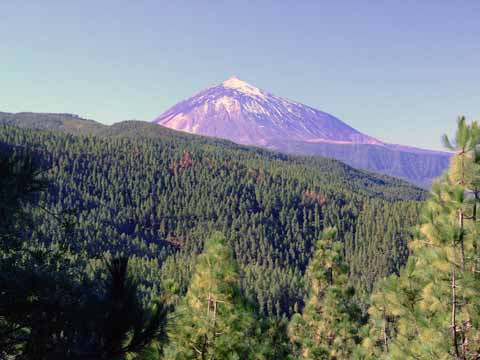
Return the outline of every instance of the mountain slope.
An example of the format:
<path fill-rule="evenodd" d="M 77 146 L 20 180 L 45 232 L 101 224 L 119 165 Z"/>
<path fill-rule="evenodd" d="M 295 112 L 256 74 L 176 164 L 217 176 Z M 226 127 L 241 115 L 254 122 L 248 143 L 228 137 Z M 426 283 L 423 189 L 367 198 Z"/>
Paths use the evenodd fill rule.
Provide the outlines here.
<path fill-rule="evenodd" d="M 228 139 L 241 144 L 261 146 L 282 151 L 301 154 L 320 155 L 335 158 L 355 167 L 366 169 L 402 178 L 423 186 L 428 185 L 434 178 L 439 176 L 448 165 L 449 154 L 403 146 L 388 144 L 360 132 L 333 116 L 308 106 L 270 94 L 251 85 L 235 77 L 231 77 L 220 85 L 210 87 L 179 103 L 155 119 L 154 122 L 163 126 L 182 131 L 209 136 Z"/>
<path fill-rule="evenodd" d="M 49 130 L 60 131 L 75 134 L 92 134 L 106 127 L 106 126 L 95 121 L 84 119 L 74 114 L 52 113 L 40 113 L 28 112 L 14 113 L 0 112 L 0 124 L 8 125 L 12 125 L 20 127 L 41 130 Z"/>
<path fill-rule="evenodd" d="M 86 136 L 50 130 L 35 130 L 0 124 L 0 150 L 13 147 L 19 152 L 32 149 L 38 162 L 46 168 L 52 181 L 47 193 L 40 198 L 41 207 L 31 209 L 35 223 L 40 224 L 38 231 L 28 233 L 32 241 L 54 246 L 65 241 L 63 223 L 55 216 L 47 216 L 43 209 L 75 224 L 67 238 L 70 250 L 78 256 L 79 271 L 94 272 L 99 259 L 118 253 L 133 256 L 132 265 L 136 274 L 145 280 L 141 291 L 146 300 L 158 298 L 163 279 L 175 279 L 175 289 L 185 289 L 195 257 L 212 230 L 220 230 L 225 234 L 245 275 L 242 279 L 242 291 L 255 302 L 260 312 L 271 314 L 291 314 L 296 305 L 300 306 L 305 293 L 302 277 L 315 243 L 324 227 L 336 226 L 339 239 L 345 243 L 345 254 L 350 266 L 352 283 L 359 289 L 370 290 L 375 280 L 395 271 L 407 259 L 409 234 L 406 230 L 417 222 L 420 201 L 426 197 L 426 192 L 398 179 L 354 169 L 340 162 L 326 158 L 289 155 L 264 149 L 239 145 L 232 142 L 187 134 L 144 122 L 128 121 L 98 129 Z M 78 119 L 76 125 L 81 126 L 84 120 Z"/>
<path fill-rule="evenodd" d="M 323 142 L 324 143 L 311 143 L 292 141 L 283 143 L 270 147 L 280 149 L 285 152 L 295 154 L 303 154 L 318 155 L 336 159 L 358 169 L 364 169 L 404 179 L 412 183 L 425 188 L 429 187 L 434 179 L 441 175 L 448 166 L 449 160 L 449 155 L 443 153 L 431 151 L 423 151 L 419 149 L 401 147 L 399 148 L 393 145 L 387 145 L 383 146 L 366 144 L 339 144 Z"/>
<path fill-rule="evenodd" d="M 330 182 L 340 182 L 356 192 L 393 201 L 402 200 L 414 200 L 423 199 L 425 195 L 424 191 L 406 182 L 386 175 L 358 170 L 333 159 L 318 157 L 295 156 L 295 152 L 301 155 L 294 147 L 290 150 L 291 155 L 279 153 L 274 150 L 245 146 L 224 139 L 201 136 L 179 131 L 143 121 L 128 120 L 119 122 L 109 126 L 71 114 L 39 113 L 12 113 L 0 112 L 0 125 L 11 126 L 28 129 L 41 130 L 79 135 L 91 135 L 106 138 L 127 138 L 135 140 L 147 139 L 156 140 L 164 140 L 174 139 L 185 144 L 212 146 L 219 149 L 236 151 L 239 159 L 251 159 L 261 157 L 284 162 L 289 162 L 308 167 L 322 174 L 323 179 Z"/>

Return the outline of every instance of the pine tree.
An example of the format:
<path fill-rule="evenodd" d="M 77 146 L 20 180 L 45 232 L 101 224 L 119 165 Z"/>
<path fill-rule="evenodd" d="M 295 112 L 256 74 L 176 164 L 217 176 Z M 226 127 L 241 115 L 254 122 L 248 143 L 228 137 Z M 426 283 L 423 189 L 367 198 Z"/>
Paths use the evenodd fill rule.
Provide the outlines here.
<path fill-rule="evenodd" d="M 104 294 L 96 304 L 87 303 L 93 309 L 94 320 L 90 323 L 94 325 L 90 332 L 94 337 L 93 342 L 96 346 L 92 354 L 102 359 L 121 360 L 126 359 L 128 355 L 140 354 L 147 349 L 152 342 L 156 342 L 160 349 L 166 339 L 165 327 L 167 312 L 161 301 L 154 304 L 151 309 L 146 309 L 138 302 L 138 282 L 134 280 L 128 266 L 130 258 L 122 257 L 110 260 L 107 265 L 108 277 L 104 284 Z M 88 306 L 84 313 L 92 314 L 91 310 Z M 84 356 L 89 357 L 87 352 Z"/>
<path fill-rule="evenodd" d="M 413 256 L 401 271 L 399 276 L 393 275 L 379 282 L 371 296 L 371 305 L 368 311 L 369 317 L 369 322 L 362 330 L 362 348 L 363 358 L 370 359 L 384 359 L 396 352 L 401 356 L 414 358 L 410 345 L 416 335 L 415 330 L 419 326 L 418 319 L 419 310 L 414 311 L 417 307 L 422 298 L 422 287 L 416 274 L 416 266 Z M 396 336 L 401 333 L 401 336 Z"/>
<path fill-rule="evenodd" d="M 310 289 L 302 314 L 294 314 L 289 329 L 290 338 L 298 346 L 298 357 L 304 359 L 346 359 L 351 357 L 359 340 L 356 328 L 359 324 L 360 311 L 353 300 L 354 291 L 348 284 L 348 270 L 343 257 L 343 247 L 341 243 L 334 240 L 336 233 L 335 229 L 326 229 L 317 244 L 315 253 L 307 269 L 307 282 Z"/>
<path fill-rule="evenodd" d="M 232 257 L 231 251 L 226 244 L 225 239 L 220 233 L 214 233 L 205 243 L 203 252 L 198 258 L 194 273 L 187 294 L 173 314 L 169 334 L 171 344 L 166 350 L 166 359 L 251 359 L 255 358 L 257 330 L 258 326 L 256 320 L 245 303 L 239 291 L 238 285 L 240 276 L 238 268 Z"/>
<path fill-rule="evenodd" d="M 480 286 L 478 270 L 479 257 L 478 252 L 478 235 L 479 225 L 477 220 L 478 192 L 478 182 L 480 175 L 479 158 L 476 147 L 480 139 L 478 126 L 475 122 L 469 125 L 462 116 L 458 122 L 458 129 L 453 143 L 445 136 L 444 141 L 448 148 L 455 151 L 447 174 L 432 187 L 431 197 L 426 203 L 423 213 L 423 223 L 418 229 L 415 239 L 409 246 L 412 252 L 406 268 L 402 270 L 398 278 L 384 282 L 372 297 L 369 326 L 370 341 L 363 341 L 364 349 L 373 358 L 380 353 L 386 359 L 402 359 L 406 356 L 418 359 L 478 359 L 480 355 Z"/>

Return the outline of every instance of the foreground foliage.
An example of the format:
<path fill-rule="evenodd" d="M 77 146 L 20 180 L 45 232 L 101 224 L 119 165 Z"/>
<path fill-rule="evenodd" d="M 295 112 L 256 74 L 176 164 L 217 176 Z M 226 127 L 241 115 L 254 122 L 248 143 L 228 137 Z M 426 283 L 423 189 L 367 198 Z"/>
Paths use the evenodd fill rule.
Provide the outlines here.
<path fill-rule="evenodd" d="M 258 324 L 253 315 L 253 310 L 249 309 L 245 299 L 243 299 L 238 287 L 240 275 L 236 264 L 233 260 L 232 255 L 221 234 L 215 233 L 205 244 L 204 250 L 197 260 L 194 273 L 187 294 L 172 315 L 170 335 L 171 346 L 166 350 L 166 359 L 254 359 L 259 353 Z"/>
<path fill-rule="evenodd" d="M 30 157 L 13 157 L 2 155 L 0 162 L 0 236 L 0 356 L 4 358 L 27 359 L 124 359 L 127 354 L 140 354 L 154 339 L 162 342 L 167 312 L 160 302 L 150 309 L 145 309 L 138 300 L 138 282 L 131 277 L 128 270 L 128 257 L 106 259 L 105 279 L 95 282 L 90 281 L 77 272 L 74 263 L 76 258 L 64 244 L 53 244 L 49 249 L 34 246 L 25 235 L 24 229 L 32 220 L 24 210 L 25 204 L 32 204 L 39 192 L 45 190 L 47 183 Z"/>
<path fill-rule="evenodd" d="M 340 242 L 334 241 L 335 235 L 335 229 L 327 229 L 317 244 L 317 248 L 306 272 L 308 286 L 310 290 L 302 314 L 295 314 L 292 318 L 289 331 L 291 339 L 298 348 L 296 352 L 298 357 L 304 359 L 350 359 L 360 339 L 357 333 L 360 323 L 360 310 L 353 300 L 354 291 L 352 287 L 348 285 L 348 269 L 343 258 L 343 247 Z"/>
<path fill-rule="evenodd" d="M 432 194 L 423 211 L 424 222 L 419 228 L 416 238 L 410 245 L 413 253 L 398 277 L 394 276 L 381 282 L 372 296 L 368 334 L 364 341 L 365 353 L 371 358 L 402 359 L 406 358 L 425 359 L 478 359 L 480 355 L 480 284 L 479 263 L 480 259 L 478 211 L 480 187 L 480 157 L 478 151 L 480 133 L 477 123 L 467 124 L 464 118 L 459 118 L 457 135 L 453 144 L 445 137 L 446 144 L 455 152 L 448 173 L 433 186 Z"/>

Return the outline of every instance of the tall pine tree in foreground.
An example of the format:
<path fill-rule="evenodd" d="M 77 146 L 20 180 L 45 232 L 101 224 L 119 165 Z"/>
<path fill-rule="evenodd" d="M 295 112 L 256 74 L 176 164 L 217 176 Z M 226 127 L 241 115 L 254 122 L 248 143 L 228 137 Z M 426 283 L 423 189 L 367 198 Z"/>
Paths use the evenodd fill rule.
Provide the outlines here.
<path fill-rule="evenodd" d="M 357 333 L 360 312 L 353 300 L 354 291 L 352 287 L 348 286 L 348 269 L 344 261 L 342 244 L 334 239 L 336 235 L 335 229 L 326 229 L 317 245 L 315 253 L 307 269 L 307 283 L 310 288 L 310 292 L 305 304 L 302 314 L 295 314 L 291 321 L 289 331 L 290 337 L 296 346 L 298 359 L 348 359 L 352 357 L 359 339 Z"/>
<path fill-rule="evenodd" d="M 173 314 L 171 321 L 169 335 L 171 343 L 166 350 L 165 355 L 166 359 L 250 359 L 259 358 L 257 342 L 258 325 L 254 316 L 250 311 L 239 292 L 239 271 L 223 235 L 216 233 L 205 242 L 203 253 L 198 258 L 194 273 L 186 296 Z"/>
<path fill-rule="evenodd" d="M 478 192 L 480 177 L 480 157 L 477 151 L 480 135 L 477 123 L 467 124 L 464 117 L 459 119 L 455 140 L 451 141 L 445 136 L 444 141 L 448 148 L 454 152 L 448 172 L 442 179 L 433 186 L 431 196 L 424 208 L 424 220 L 418 231 L 416 238 L 410 245 L 412 253 L 407 265 L 401 272 L 399 277 L 393 277 L 383 282 L 372 296 L 372 305 L 370 309 L 369 336 L 362 342 L 366 356 L 372 358 L 403 359 L 407 358 L 424 359 L 459 359 L 463 360 L 480 358 L 480 301 L 479 244 L 477 210 L 479 199 Z"/>

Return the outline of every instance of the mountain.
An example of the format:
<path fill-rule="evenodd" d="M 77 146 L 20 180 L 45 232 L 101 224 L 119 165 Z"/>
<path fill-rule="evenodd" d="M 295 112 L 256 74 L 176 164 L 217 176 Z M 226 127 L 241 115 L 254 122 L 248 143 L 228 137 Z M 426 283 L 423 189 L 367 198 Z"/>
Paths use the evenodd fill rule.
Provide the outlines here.
<path fill-rule="evenodd" d="M 450 155 L 445 153 L 386 143 L 358 131 L 334 116 L 303 104 L 273 95 L 245 82 L 234 76 L 218 85 L 210 87 L 195 94 L 190 98 L 177 104 L 155 119 L 154 122 L 165 127 L 196 134 L 228 139 L 240 144 L 254 145 L 291 153 L 324 156 L 340 160 L 354 167 L 370 170 L 405 179 L 418 185 L 427 186 L 447 168 Z"/>

